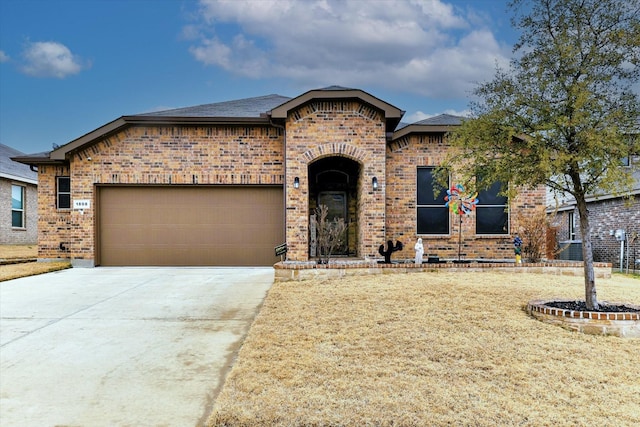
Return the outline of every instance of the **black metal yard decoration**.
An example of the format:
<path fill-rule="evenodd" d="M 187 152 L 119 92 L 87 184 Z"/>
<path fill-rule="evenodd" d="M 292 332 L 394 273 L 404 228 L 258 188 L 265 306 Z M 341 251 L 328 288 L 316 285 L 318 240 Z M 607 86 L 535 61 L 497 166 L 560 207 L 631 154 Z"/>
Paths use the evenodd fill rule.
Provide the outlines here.
<path fill-rule="evenodd" d="M 403 249 L 403 245 L 401 241 L 396 241 L 395 247 L 392 240 L 387 241 L 387 249 L 385 250 L 384 244 L 379 246 L 379 251 L 380 255 L 384 256 L 385 260 L 384 261 L 385 264 L 391 264 L 391 254 L 396 251 L 399 251 Z"/>
<path fill-rule="evenodd" d="M 466 193 L 463 185 L 457 184 L 447 190 L 447 195 L 443 198 L 446 202 L 444 206 L 448 206 L 450 211 L 458 215 L 459 217 L 459 228 L 458 251 L 458 262 L 461 262 L 461 250 L 462 228 L 462 219 L 463 215 L 471 213 L 472 210 L 474 210 L 476 205 L 479 201 L 477 198 L 478 193 Z"/>

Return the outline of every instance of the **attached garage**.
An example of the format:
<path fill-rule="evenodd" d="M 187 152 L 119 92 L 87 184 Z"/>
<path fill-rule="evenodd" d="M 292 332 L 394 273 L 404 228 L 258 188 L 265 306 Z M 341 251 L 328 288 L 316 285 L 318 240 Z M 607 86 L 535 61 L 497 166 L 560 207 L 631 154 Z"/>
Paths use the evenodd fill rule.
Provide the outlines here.
<path fill-rule="evenodd" d="M 148 186 L 97 186 L 97 265 L 108 266 L 261 266 L 272 265 L 280 259 L 274 255 L 274 247 L 284 242 L 284 219 L 283 188 L 279 186 Z"/>

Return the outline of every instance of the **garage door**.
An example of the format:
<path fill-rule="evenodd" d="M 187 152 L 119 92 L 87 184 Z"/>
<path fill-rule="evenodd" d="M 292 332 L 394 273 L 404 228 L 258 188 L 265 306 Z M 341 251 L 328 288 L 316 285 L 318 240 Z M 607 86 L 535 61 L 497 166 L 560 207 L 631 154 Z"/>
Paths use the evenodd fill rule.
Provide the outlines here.
<path fill-rule="evenodd" d="M 280 259 L 274 256 L 274 247 L 284 242 L 283 191 L 281 187 L 173 187 L 140 186 L 136 187 L 99 187 L 98 192 L 98 264 L 105 266 L 256 266 L 272 265 Z"/>

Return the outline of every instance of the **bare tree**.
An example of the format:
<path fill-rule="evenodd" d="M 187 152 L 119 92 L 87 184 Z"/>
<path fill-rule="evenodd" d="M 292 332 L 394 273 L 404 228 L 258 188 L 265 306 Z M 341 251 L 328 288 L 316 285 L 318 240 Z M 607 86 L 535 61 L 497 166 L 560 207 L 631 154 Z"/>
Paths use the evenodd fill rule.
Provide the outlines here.
<path fill-rule="evenodd" d="M 332 221 L 327 220 L 328 212 L 328 207 L 325 205 L 319 205 L 316 209 L 316 217 L 318 253 L 321 263 L 328 264 L 330 258 L 334 250 L 343 244 L 345 233 L 347 229 L 347 225 L 343 218 L 336 218 Z"/>

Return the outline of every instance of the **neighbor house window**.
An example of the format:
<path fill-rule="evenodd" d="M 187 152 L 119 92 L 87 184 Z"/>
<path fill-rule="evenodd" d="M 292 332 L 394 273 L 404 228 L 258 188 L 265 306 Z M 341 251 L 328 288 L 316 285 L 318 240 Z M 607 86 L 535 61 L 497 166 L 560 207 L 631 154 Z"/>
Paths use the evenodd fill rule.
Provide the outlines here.
<path fill-rule="evenodd" d="M 575 218 L 574 212 L 570 211 L 572 212 L 568 212 L 568 228 L 569 240 L 576 240 Z"/>
<path fill-rule="evenodd" d="M 66 176 L 57 177 L 57 209 L 70 209 L 71 207 L 70 177 Z"/>
<path fill-rule="evenodd" d="M 11 185 L 12 195 L 12 208 L 11 212 L 12 220 L 12 227 L 17 228 L 25 228 L 25 187 L 18 185 Z"/>
<path fill-rule="evenodd" d="M 478 197 L 479 201 L 476 207 L 476 234 L 485 235 L 508 234 L 509 215 L 507 207 L 508 201 L 506 196 L 499 195 L 501 188 L 501 182 L 496 182 L 487 189 L 479 192 Z"/>
<path fill-rule="evenodd" d="M 445 198 L 447 187 L 437 186 L 439 188 L 438 192 L 434 196 L 434 175 L 435 167 L 419 167 L 417 170 L 417 234 L 422 235 L 437 235 L 449 233 L 449 209 L 445 205 Z"/>
<path fill-rule="evenodd" d="M 633 147 L 637 142 L 638 135 L 632 134 L 634 135 L 629 135 L 626 137 L 629 148 Z M 623 167 L 630 167 L 631 165 L 631 155 L 632 153 L 629 153 L 629 156 L 626 156 L 621 159 L 621 163 Z M 629 150 L 631 151 L 633 152 L 633 150 Z"/>

